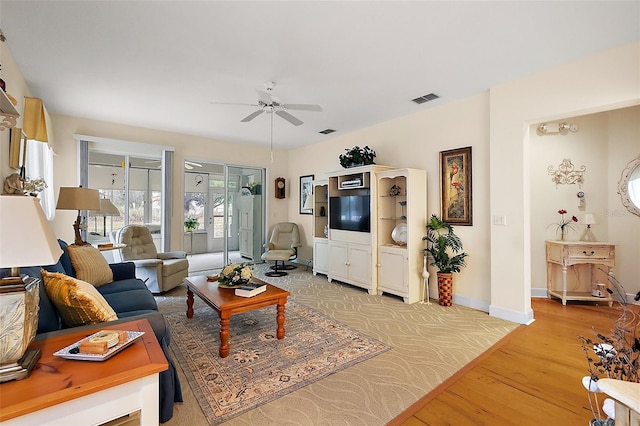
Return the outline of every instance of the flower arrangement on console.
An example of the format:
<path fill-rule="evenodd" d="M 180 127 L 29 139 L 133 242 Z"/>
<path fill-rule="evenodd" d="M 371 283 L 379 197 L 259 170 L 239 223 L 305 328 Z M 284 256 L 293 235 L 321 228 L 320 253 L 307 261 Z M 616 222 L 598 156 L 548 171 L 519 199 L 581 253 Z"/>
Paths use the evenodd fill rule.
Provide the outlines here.
<path fill-rule="evenodd" d="M 601 410 L 597 395 L 602 392 L 598 385 L 598 380 L 603 377 L 636 383 L 640 383 L 640 313 L 637 305 L 629 304 L 623 287 L 614 277 L 608 276 L 614 290 L 606 289 L 611 294 L 616 293 L 620 308 L 618 318 L 613 321 L 614 327 L 609 336 L 595 331 L 595 338 L 589 338 L 582 336 L 578 336 L 587 359 L 589 375 L 582 378 L 583 386 L 587 389 L 590 406 L 594 417 L 590 424 L 596 426 L 608 426 L 614 424 L 615 416 L 614 401 L 609 398 L 605 399 Z M 640 292 L 635 297 L 636 301 L 640 299 Z"/>
<path fill-rule="evenodd" d="M 225 266 L 219 275 L 218 281 L 225 285 L 231 286 L 245 284 L 249 282 L 252 277 L 252 270 L 248 263 L 238 264 L 232 263 Z"/>
<path fill-rule="evenodd" d="M 572 216 L 566 219 L 564 215 L 568 213 L 565 209 L 561 209 L 557 211 L 561 216 L 560 222 L 557 224 L 557 228 L 560 232 L 560 241 L 564 241 L 567 234 L 570 229 L 573 230 L 573 224 L 578 222 L 577 216 Z"/>

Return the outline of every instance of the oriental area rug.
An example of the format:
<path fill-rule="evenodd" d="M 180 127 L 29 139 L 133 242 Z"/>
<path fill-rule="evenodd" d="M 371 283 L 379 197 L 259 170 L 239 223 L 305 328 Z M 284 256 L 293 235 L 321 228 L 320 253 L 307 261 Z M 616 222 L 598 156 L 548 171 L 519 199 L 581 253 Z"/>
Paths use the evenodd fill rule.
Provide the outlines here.
<path fill-rule="evenodd" d="M 286 304 L 285 338 L 281 340 L 276 339 L 276 307 L 272 306 L 232 316 L 230 323 L 230 355 L 225 358 L 219 358 L 219 318 L 216 312 L 207 307 L 196 308 L 192 319 L 186 318 L 185 312 L 166 314 L 172 334 L 172 348 L 184 372 L 198 402 L 210 424 L 218 424 L 341 370 L 382 353 L 392 347 L 347 326 L 320 312 L 290 300 Z"/>

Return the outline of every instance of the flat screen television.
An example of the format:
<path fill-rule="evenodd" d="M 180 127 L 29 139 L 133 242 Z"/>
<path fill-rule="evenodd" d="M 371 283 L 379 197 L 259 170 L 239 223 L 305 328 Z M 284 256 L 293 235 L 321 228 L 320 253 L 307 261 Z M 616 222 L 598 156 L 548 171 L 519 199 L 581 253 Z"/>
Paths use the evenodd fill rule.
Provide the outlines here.
<path fill-rule="evenodd" d="M 330 197 L 329 204 L 330 208 L 329 225 L 331 229 L 364 232 L 370 232 L 370 195 L 353 195 L 351 196 Z"/>

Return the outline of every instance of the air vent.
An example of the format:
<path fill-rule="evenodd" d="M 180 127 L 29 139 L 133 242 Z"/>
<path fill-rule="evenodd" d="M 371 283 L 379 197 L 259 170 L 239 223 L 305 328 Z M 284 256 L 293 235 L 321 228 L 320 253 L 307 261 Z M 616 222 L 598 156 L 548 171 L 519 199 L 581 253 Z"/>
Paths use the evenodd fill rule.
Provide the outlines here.
<path fill-rule="evenodd" d="M 439 98 L 439 96 L 433 93 L 429 93 L 431 94 L 424 95 L 414 99 L 412 99 L 412 102 L 414 102 L 417 104 L 422 104 L 426 102 L 434 100 Z"/>
<path fill-rule="evenodd" d="M 319 133 L 324 134 L 329 134 L 335 132 L 336 132 L 336 130 L 327 128 L 327 129 L 324 130 L 319 132 Z"/>

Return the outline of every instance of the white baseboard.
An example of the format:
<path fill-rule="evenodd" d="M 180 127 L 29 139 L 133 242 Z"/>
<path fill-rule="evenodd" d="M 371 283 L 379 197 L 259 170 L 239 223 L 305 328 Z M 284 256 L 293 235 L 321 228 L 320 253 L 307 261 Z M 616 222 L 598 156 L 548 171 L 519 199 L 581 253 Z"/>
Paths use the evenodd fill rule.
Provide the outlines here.
<path fill-rule="evenodd" d="M 531 297 L 534 298 L 547 298 L 547 289 L 545 288 L 531 288 Z"/>
<path fill-rule="evenodd" d="M 452 300 L 453 304 L 461 305 L 467 307 L 489 313 L 489 303 L 485 301 L 476 299 L 463 296 L 459 296 L 453 295 Z"/>
<path fill-rule="evenodd" d="M 498 318 L 510 321 L 521 324 L 529 325 L 534 321 L 533 310 L 529 309 L 528 311 L 524 312 L 515 311 L 492 305 L 489 308 L 489 315 Z"/>

